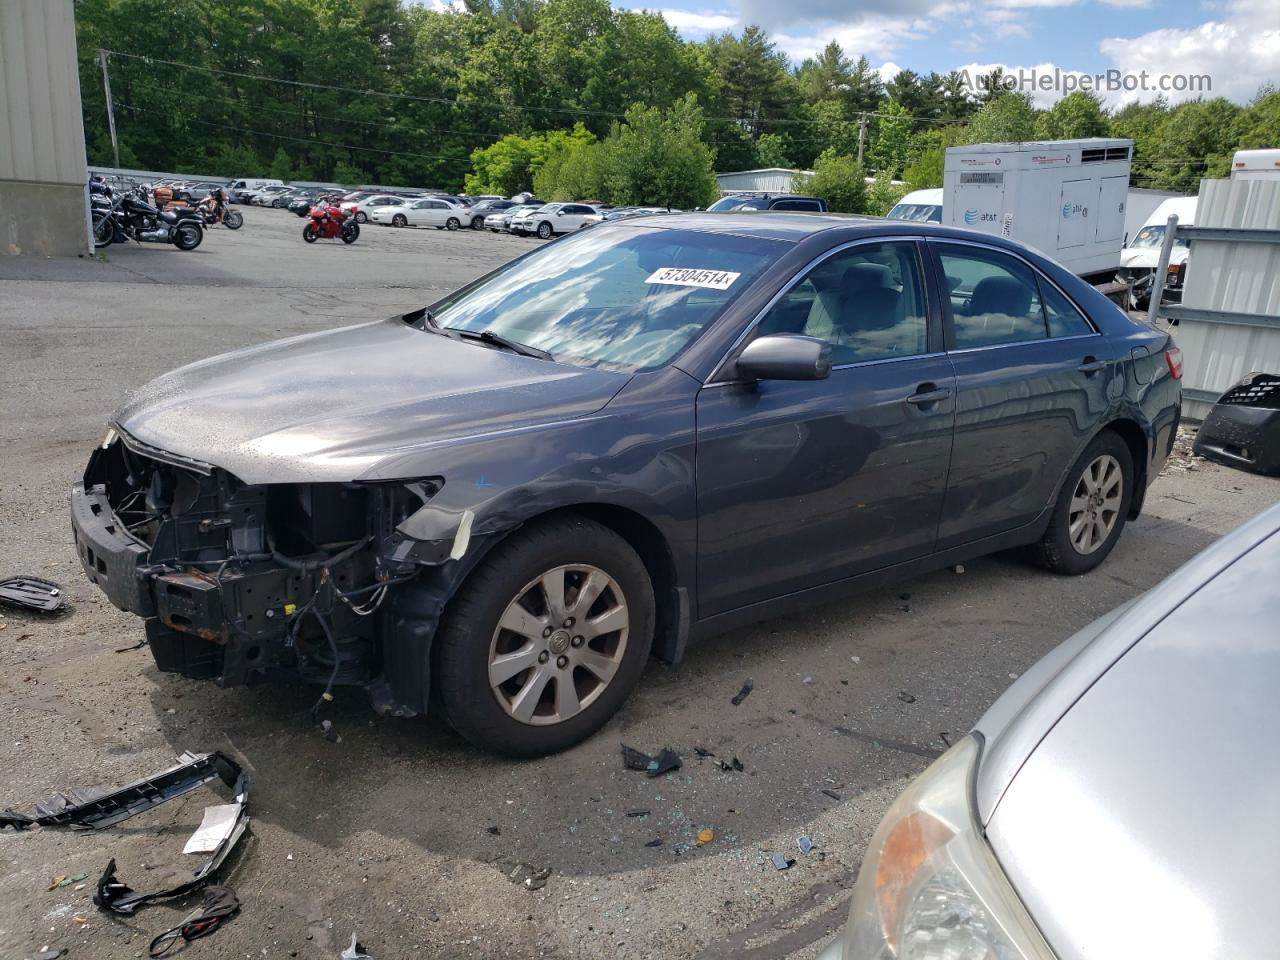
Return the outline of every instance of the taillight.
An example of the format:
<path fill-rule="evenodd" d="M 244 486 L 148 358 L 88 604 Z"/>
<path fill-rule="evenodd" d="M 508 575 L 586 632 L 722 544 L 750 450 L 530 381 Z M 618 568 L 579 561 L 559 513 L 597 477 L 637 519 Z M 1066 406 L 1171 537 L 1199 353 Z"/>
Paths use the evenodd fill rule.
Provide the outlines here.
<path fill-rule="evenodd" d="M 1165 352 L 1165 359 L 1171 375 L 1175 379 L 1181 380 L 1183 371 L 1183 363 L 1181 350 L 1175 346 L 1169 346 Z"/>

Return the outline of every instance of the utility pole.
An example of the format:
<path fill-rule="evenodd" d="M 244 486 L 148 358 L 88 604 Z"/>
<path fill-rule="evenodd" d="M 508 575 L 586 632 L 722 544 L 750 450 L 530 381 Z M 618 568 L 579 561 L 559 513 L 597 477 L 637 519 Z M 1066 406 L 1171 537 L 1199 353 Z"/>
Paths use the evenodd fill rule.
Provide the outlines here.
<path fill-rule="evenodd" d="M 102 71 L 106 106 L 115 167 L 120 169 L 120 159 L 108 67 L 108 51 L 101 48 L 97 52 Z"/>
<path fill-rule="evenodd" d="M 864 157 L 864 150 L 867 127 L 867 113 L 859 113 L 859 126 L 857 156 L 857 162 L 861 167 Z"/>

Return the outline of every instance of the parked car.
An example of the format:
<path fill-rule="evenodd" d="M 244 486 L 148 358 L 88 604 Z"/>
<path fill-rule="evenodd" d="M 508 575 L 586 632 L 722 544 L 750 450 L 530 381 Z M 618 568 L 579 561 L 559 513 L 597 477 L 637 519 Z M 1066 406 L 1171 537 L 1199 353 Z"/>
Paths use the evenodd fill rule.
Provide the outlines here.
<path fill-rule="evenodd" d="M 548 203 L 532 211 L 512 220 L 511 231 L 520 234 L 535 234 L 542 239 L 549 239 L 554 235 L 578 230 L 585 223 L 585 218 L 599 212 L 593 207 L 585 204 L 569 203 Z"/>
<path fill-rule="evenodd" d="M 725 196 L 707 208 L 709 212 L 749 212 L 772 211 L 808 212 L 826 212 L 829 208 L 824 198 L 791 194 L 744 193 Z"/>
<path fill-rule="evenodd" d="M 318 198 L 326 194 L 318 189 L 300 190 L 292 195 L 287 205 L 288 210 L 300 217 L 306 217 Z"/>
<path fill-rule="evenodd" d="M 470 207 L 470 228 L 475 229 L 483 229 L 487 218 L 493 214 L 509 210 L 517 206 L 516 202 L 499 198 L 478 198 Z"/>
<path fill-rule="evenodd" d="M 542 247 L 424 308 L 391 318 L 239 350 L 162 376 L 123 404 L 72 494 L 72 523 L 84 570 L 117 606 L 142 616 L 159 669 L 236 685 L 283 674 L 319 684 L 362 684 L 382 712 L 406 716 L 433 706 L 473 743 L 519 756 L 560 750 L 592 733 L 624 703 L 651 653 L 674 663 L 691 639 L 789 611 L 807 615 L 825 599 L 997 550 L 1026 546 L 1048 570 L 1081 575 L 1105 560 L 1167 458 L 1179 423 L 1181 358 L 1168 333 L 1131 319 L 1092 288 L 1036 252 L 1002 238 L 925 224 L 784 214 L 751 218 L 699 213 L 606 224 Z"/>
<path fill-rule="evenodd" d="M 437 198 L 425 198 L 413 202 L 396 205 L 379 206 L 368 208 L 368 219 L 374 223 L 399 227 L 412 226 L 433 226 L 439 229 L 458 230 L 461 226 L 470 224 L 470 209 Z"/>
<path fill-rule="evenodd" d="M 889 957 L 997 957 L 1018 960 L 1124 960 L 1138 956 L 1211 960 L 1269 955 L 1280 936 L 1280 920 L 1272 907 L 1274 852 L 1280 848 L 1280 826 L 1272 814 L 1280 772 L 1273 736 L 1280 727 L 1280 649 L 1274 629 L 1280 614 L 1280 507 L 1273 507 L 1198 555 L 1159 585 L 1066 640 L 1018 679 L 978 722 L 974 730 L 925 771 L 889 809 L 863 858 L 846 929 L 822 960 Z"/>
<path fill-rule="evenodd" d="M 484 222 L 485 228 L 495 232 L 516 232 L 512 227 L 513 220 L 540 208 L 542 204 L 533 204 L 517 205 L 487 216 Z"/>
<path fill-rule="evenodd" d="M 943 197 L 944 192 L 942 188 L 932 188 L 908 192 L 888 213 L 887 217 L 891 219 L 932 222 L 937 223 L 942 222 Z"/>
<path fill-rule="evenodd" d="M 285 185 L 271 185 L 250 194 L 250 203 L 254 205 L 267 206 L 271 206 L 274 199 L 279 196 L 286 194 L 291 188 Z"/>
<path fill-rule="evenodd" d="M 582 228 L 590 227 L 603 222 L 610 222 L 637 217 L 682 212 L 660 207 L 617 207 L 619 208 L 601 209 L 595 214 L 584 217 Z"/>
<path fill-rule="evenodd" d="M 296 200 L 301 196 L 310 196 L 310 191 L 304 188 L 295 188 L 291 187 L 283 191 L 273 194 L 266 205 L 275 208 L 287 208 Z"/>
<path fill-rule="evenodd" d="M 266 178 L 239 178 L 232 181 L 228 189 L 231 202 L 236 203 L 247 203 L 248 196 L 268 186 L 281 185 L 281 180 Z"/>
<path fill-rule="evenodd" d="M 339 207 L 347 214 L 355 217 L 356 221 L 362 224 L 368 221 L 368 211 L 378 207 L 403 207 L 407 205 L 408 201 L 398 195 L 382 194 L 367 194 L 362 198 L 354 200 L 343 199 Z"/>

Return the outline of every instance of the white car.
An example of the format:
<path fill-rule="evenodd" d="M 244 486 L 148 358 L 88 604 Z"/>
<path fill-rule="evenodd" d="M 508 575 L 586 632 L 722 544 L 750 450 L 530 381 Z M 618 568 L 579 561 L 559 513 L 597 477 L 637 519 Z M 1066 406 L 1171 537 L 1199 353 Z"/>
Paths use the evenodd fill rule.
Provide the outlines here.
<path fill-rule="evenodd" d="M 256 205 L 269 206 L 273 198 L 291 189 L 283 184 L 274 184 L 255 191 L 251 191 L 246 194 L 249 204 Z"/>
<path fill-rule="evenodd" d="M 512 222 L 515 218 L 522 217 L 540 208 L 541 204 L 534 205 L 519 205 L 491 214 L 485 218 L 484 227 L 494 232 L 512 232 Z"/>
<path fill-rule="evenodd" d="M 534 211 L 521 217 L 512 219 L 511 230 L 516 233 L 533 233 L 544 240 L 558 234 L 576 231 L 587 222 L 585 218 L 598 213 L 595 208 L 586 204 L 574 203 L 548 203 Z"/>
<path fill-rule="evenodd" d="M 369 222 L 399 227 L 412 226 L 434 226 L 438 229 L 456 230 L 465 225 L 470 225 L 470 208 L 437 198 L 425 198 L 411 202 L 374 207 L 368 210 Z"/>
<path fill-rule="evenodd" d="M 345 201 L 340 204 L 341 209 L 354 216 L 357 222 L 363 224 L 369 220 L 368 211 L 378 207 L 404 207 L 409 201 L 401 197 L 387 194 L 373 194 L 361 200 Z"/>

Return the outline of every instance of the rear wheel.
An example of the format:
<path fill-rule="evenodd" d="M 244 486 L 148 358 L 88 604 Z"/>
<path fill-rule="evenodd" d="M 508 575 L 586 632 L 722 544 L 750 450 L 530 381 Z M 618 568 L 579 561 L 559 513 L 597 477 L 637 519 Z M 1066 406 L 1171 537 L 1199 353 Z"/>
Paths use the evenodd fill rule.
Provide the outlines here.
<path fill-rule="evenodd" d="M 302 234 L 304 240 L 308 243 L 314 243 L 318 238 L 318 231 L 314 223 L 309 223 L 304 226 Z"/>
<path fill-rule="evenodd" d="M 193 250 L 199 246 L 203 238 L 203 228 L 197 223 L 193 221 L 183 221 L 174 228 L 173 242 L 180 250 L 187 251 Z"/>
<path fill-rule="evenodd" d="M 1135 471 L 1130 450 L 1122 438 L 1108 429 L 1093 440 L 1071 469 L 1061 491 L 1047 530 L 1039 543 L 1033 549 L 1039 562 L 1050 570 L 1065 574 L 1082 574 L 1100 565 L 1113 549 L 1125 524 L 1133 494 Z"/>
<path fill-rule="evenodd" d="M 361 224 L 367 222 L 367 215 L 362 211 L 358 211 L 355 216 L 356 221 Z"/>
<path fill-rule="evenodd" d="M 403 227 L 407 226 L 407 217 L 403 214 L 397 214 L 393 216 L 392 221 L 393 226 L 398 227 Z"/>
<path fill-rule="evenodd" d="M 447 220 L 445 225 L 448 230 L 455 231 L 460 228 L 461 224 L 458 218 L 450 216 Z"/>
<path fill-rule="evenodd" d="M 544 240 L 550 239 L 553 234 L 553 228 L 549 222 L 543 221 L 537 226 L 537 236 Z"/>
<path fill-rule="evenodd" d="M 467 739 L 483 748 L 515 756 L 538 756 L 563 750 L 598 730 L 619 708 L 639 680 L 652 643 L 654 626 L 653 588 L 643 562 L 627 542 L 608 528 L 582 517 L 568 517 L 529 525 L 499 545 L 474 571 L 452 601 L 435 646 L 437 696 L 448 722 Z"/>
<path fill-rule="evenodd" d="M 477 216 L 472 219 L 470 226 L 474 230 L 479 230 L 483 229 L 484 223 L 484 218 L 481 216 Z"/>

